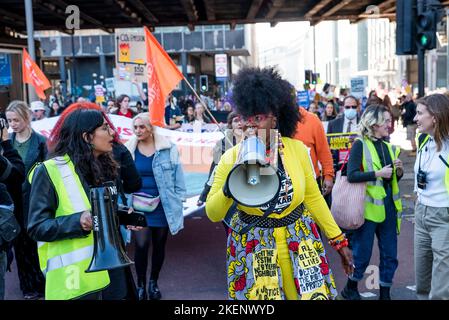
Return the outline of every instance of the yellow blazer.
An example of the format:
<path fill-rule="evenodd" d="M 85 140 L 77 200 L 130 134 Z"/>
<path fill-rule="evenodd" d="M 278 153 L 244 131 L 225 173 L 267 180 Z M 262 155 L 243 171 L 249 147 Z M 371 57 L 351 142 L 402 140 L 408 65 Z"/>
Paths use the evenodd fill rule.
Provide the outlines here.
<path fill-rule="evenodd" d="M 281 218 L 287 215 L 303 202 L 311 213 L 313 218 L 324 232 L 328 239 L 334 238 L 342 233 L 335 221 L 324 199 L 321 194 L 317 184 L 313 167 L 308 150 L 301 141 L 294 139 L 282 137 L 284 148 L 285 169 L 292 180 L 293 186 L 294 194 L 291 204 L 280 214 L 270 214 L 269 218 Z M 222 221 L 234 200 L 225 196 L 223 192 L 223 187 L 226 181 L 228 175 L 235 163 L 238 156 L 239 145 L 237 145 L 223 154 L 216 169 L 213 184 L 207 198 L 206 205 L 206 212 L 210 220 L 214 222 Z M 262 216 L 263 212 L 258 208 L 255 208 L 238 205 L 238 209 L 250 214 Z"/>

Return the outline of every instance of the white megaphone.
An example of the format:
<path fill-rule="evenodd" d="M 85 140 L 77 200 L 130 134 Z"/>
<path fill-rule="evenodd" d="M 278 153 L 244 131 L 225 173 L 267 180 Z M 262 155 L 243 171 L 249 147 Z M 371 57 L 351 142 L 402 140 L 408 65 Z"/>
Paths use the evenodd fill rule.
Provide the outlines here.
<path fill-rule="evenodd" d="M 266 158 L 266 148 L 261 139 L 255 136 L 252 136 L 241 142 L 239 157 L 236 163 L 227 178 L 227 182 L 230 195 L 237 202 L 242 205 L 250 207 L 258 207 L 268 203 L 278 196 L 281 185 L 281 179 L 277 169 L 270 165 Z"/>

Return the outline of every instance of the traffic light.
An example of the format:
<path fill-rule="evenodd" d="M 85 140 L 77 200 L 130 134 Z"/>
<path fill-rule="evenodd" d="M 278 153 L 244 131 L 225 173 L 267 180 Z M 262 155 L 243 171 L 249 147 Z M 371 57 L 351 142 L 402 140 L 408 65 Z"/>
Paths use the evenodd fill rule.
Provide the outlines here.
<path fill-rule="evenodd" d="M 416 33 L 417 7 L 417 0 L 396 0 L 396 54 L 399 55 L 417 54 Z"/>
<path fill-rule="evenodd" d="M 311 84 L 312 82 L 313 74 L 312 70 L 305 70 L 305 84 Z"/>
<path fill-rule="evenodd" d="M 206 75 L 201 75 L 200 78 L 200 90 L 203 92 L 207 92 L 208 90 L 208 76 Z"/>
<path fill-rule="evenodd" d="M 417 34 L 418 46 L 424 48 L 422 49 L 428 50 L 436 48 L 436 18 L 434 10 L 427 10 L 418 15 L 417 28 Z"/>
<path fill-rule="evenodd" d="M 312 73 L 312 84 L 315 85 L 316 85 L 319 77 L 319 73 Z"/>
<path fill-rule="evenodd" d="M 437 48 L 437 26 L 438 22 L 442 19 L 443 13 L 441 10 L 441 5 L 439 1 L 435 0 L 427 0 L 425 4 L 425 8 L 423 12 L 420 13 L 417 18 L 417 45 L 425 50 L 429 50 Z"/>

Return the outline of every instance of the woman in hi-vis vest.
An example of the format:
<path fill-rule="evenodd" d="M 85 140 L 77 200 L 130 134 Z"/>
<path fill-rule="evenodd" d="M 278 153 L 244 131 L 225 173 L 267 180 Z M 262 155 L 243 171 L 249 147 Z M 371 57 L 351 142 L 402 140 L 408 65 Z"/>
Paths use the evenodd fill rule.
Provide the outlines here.
<path fill-rule="evenodd" d="M 360 138 L 355 141 L 351 150 L 347 167 L 347 176 L 350 183 L 366 182 L 365 209 L 364 215 L 365 223 L 350 236 L 350 242 L 352 246 L 355 268 L 354 273 L 348 277 L 348 281 L 341 294 L 347 300 L 361 300 L 357 286 L 369 264 L 372 252 L 374 238 L 375 234 L 378 240 L 380 256 L 380 300 L 390 300 L 390 288 L 393 282 L 393 277 L 398 265 L 397 254 L 397 236 L 399 232 L 402 207 L 399 194 L 398 181 L 403 175 L 403 164 L 398 158 L 400 150 L 384 140 L 389 134 L 389 129 L 392 119 L 388 109 L 380 105 L 370 105 L 363 114 L 359 124 Z"/>
<path fill-rule="evenodd" d="M 38 251 L 40 266 L 46 278 L 45 299 L 50 300 L 91 299 L 126 299 L 132 295 L 127 268 L 120 268 L 108 271 L 85 273 L 92 259 L 94 242 L 92 231 L 91 205 L 89 201 L 89 186 L 100 186 L 109 181 L 115 182 L 118 176 L 118 166 L 112 157 L 114 134 L 107 121 L 103 112 L 96 110 L 78 109 L 66 115 L 56 128 L 56 142 L 50 159 L 37 166 L 30 172 L 29 179 L 31 183 L 31 199 L 28 224 L 28 231 L 31 237 L 38 242 Z"/>
<path fill-rule="evenodd" d="M 232 231 L 228 232 L 227 245 L 227 263 L 228 295 L 229 299 L 244 300 L 266 300 L 270 299 L 301 300 L 321 300 L 334 299 L 337 293 L 334 278 L 329 266 L 323 243 L 318 231 L 317 223 L 340 255 L 346 273 L 352 273 L 352 259 L 347 240 L 334 220 L 316 182 L 313 166 L 307 149 L 301 141 L 292 138 L 300 117 L 293 92 L 294 88 L 273 69 L 250 68 L 240 71 L 234 82 L 233 91 L 233 100 L 241 117 L 243 131 L 248 138 L 224 153 L 216 168 L 213 184 L 206 201 L 206 211 L 209 218 L 215 222 L 223 220 L 229 211 L 229 226 Z M 244 179 L 235 185 L 227 180 L 239 158 L 245 154 L 243 146 L 262 146 L 261 142 L 255 142 L 261 140 L 267 149 L 258 148 L 259 158 L 269 163 L 273 173 L 269 179 L 273 179 L 275 183 L 264 182 L 264 172 L 260 171 L 260 181 L 257 192 L 253 191 L 247 182 L 245 171 L 235 175 Z M 265 195 L 262 195 L 270 186 L 275 187 Z M 241 199 L 239 204 L 233 199 Z M 248 200 L 242 200 L 245 196 Z"/>
<path fill-rule="evenodd" d="M 415 210 L 415 222 L 414 245 L 416 292 L 419 299 L 449 300 L 449 157 L 449 98 L 442 94 L 434 94 L 417 100 L 417 113 L 414 119 L 417 123 L 420 134 L 418 140 L 419 150 L 414 168 L 415 174 L 415 191 L 417 195 Z"/>

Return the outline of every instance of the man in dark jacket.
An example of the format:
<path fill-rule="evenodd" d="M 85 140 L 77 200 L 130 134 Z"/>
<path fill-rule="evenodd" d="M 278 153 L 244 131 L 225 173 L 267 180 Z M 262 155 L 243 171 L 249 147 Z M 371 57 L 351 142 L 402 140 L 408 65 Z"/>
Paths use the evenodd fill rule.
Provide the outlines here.
<path fill-rule="evenodd" d="M 403 126 L 406 127 L 407 133 L 407 139 L 411 142 L 412 148 L 412 152 L 408 155 L 415 156 L 417 148 L 415 140 L 416 135 L 417 125 L 413 118 L 416 116 L 416 105 L 413 100 L 411 94 L 406 94 L 405 101 L 402 106 L 402 118 Z"/>
<path fill-rule="evenodd" d="M 26 231 L 26 227 L 28 219 L 28 214 L 30 199 L 30 191 L 31 187 L 27 180 L 22 185 L 22 211 L 16 216 L 20 224 L 22 231 L 17 239 L 14 243 L 14 249 L 17 266 L 17 271 L 19 279 L 21 291 L 25 300 L 33 300 L 44 296 L 45 288 L 45 279 L 40 268 L 36 242 L 29 237 Z M 25 168 L 25 173 L 28 173 L 35 164 L 46 160 L 47 152 L 46 141 L 45 137 L 31 129 L 31 135 L 27 143 L 28 145 L 25 151 L 20 151 L 20 144 L 17 140 L 16 132 L 10 135 L 12 145 L 16 147 L 23 160 Z"/>
<path fill-rule="evenodd" d="M 360 112 L 360 106 L 358 101 L 355 97 L 351 96 L 346 96 L 343 102 L 344 113 L 343 116 L 337 118 L 329 122 L 327 132 L 327 134 L 357 132 L 357 127 L 360 120 L 359 114 Z M 341 152 L 338 150 L 331 150 L 334 162 L 334 169 L 336 173 L 338 171 L 346 156 L 347 152 Z"/>

